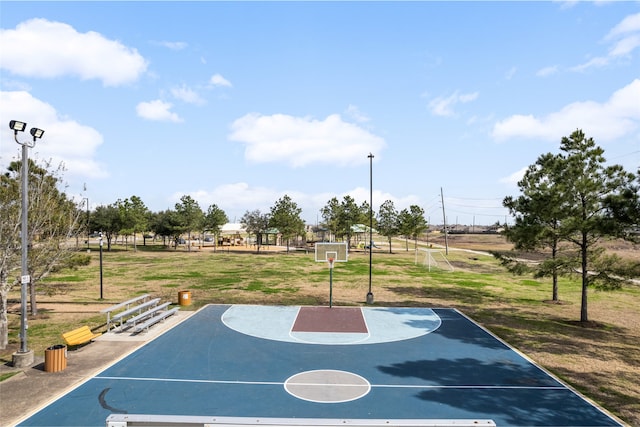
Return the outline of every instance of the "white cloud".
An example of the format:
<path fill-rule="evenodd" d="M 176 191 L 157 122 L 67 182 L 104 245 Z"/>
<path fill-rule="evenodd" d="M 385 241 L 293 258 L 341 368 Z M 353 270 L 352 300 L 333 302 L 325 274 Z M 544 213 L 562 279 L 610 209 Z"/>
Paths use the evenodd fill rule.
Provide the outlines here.
<path fill-rule="evenodd" d="M 580 72 L 584 71 L 589 68 L 594 67 L 603 67 L 609 64 L 609 58 L 605 57 L 595 57 L 584 63 L 573 67 L 570 69 L 571 71 Z"/>
<path fill-rule="evenodd" d="M 500 179 L 499 182 L 505 184 L 510 187 L 517 187 L 517 183 L 523 178 L 528 168 L 529 167 L 523 167 L 523 168 L 517 171 L 506 177 Z"/>
<path fill-rule="evenodd" d="M 249 206 L 253 209 L 260 209 L 263 213 L 267 213 L 276 200 L 281 197 L 281 193 L 273 189 L 265 187 L 252 187 L 248 184 L 243 182 L 221 185 L 209 191 L 205 190 L 200 190 L 188 194 L 196 200 L 204 211 L 211 205 L 216 204 L 224 210 L 236 211 L 244 209 Z M 173 202 L 178 202 L 185 193 L 177 192 L 169 199 Z M 224 200 L 224 207 L 220 202 Z"/>
<path fill-rule="evenodd" d="M 640 46 L 640 33 L 622 39 L 617 42 L 609 51 L 609 56 L 613 57 L 617 57 L 627 55 Z"/>
<path fill-rule="evenodd" d="M 571 69 L 574 71 L 583 71 L 592 67 L 604 67 L 616 59 L 629 56 L 635 50 L 640 47 L 640 13 L 632 15 L 626 17 L 618 24 L 604 37 L 604 41 L 611 43 L 608 53 L 603 56 L 597 56 L 582 64 L 576 66 Z"/>
<path fill-rule="evenodd" d="M 235 120 L 232 124 L 229 139 L 246 144 L 245 155 L 247 160 L 258 163 L 275 162 L 284 162 L 294 167 L 300 167 L 314 163 L 322 163 L 342 166 L 360 164 L 366 161 L 366 153 L 372 152 L 379 153 L 385 145 L 384 140 L 353 124 L 346 122 L 337 114 L 331 115 L 324 120 L 318 120 L 307 117 L 297 117 L 281 114 L 268 116 L 252 113 Z"/>
<path fill-rule="evenodd" d="M 103 142 L 103 136 L 94 129 L 67 118 L 61 117 L 54 107 L 36 98 L 24 91 L 0 91 L 0 117 L 18 120 L 27 122 L 27 129 L 23 134 L 19 134 L 18 138 L 21 142 L 30 140 L 29 129 L 34 126 L 46 131 L 42 139 L 37 140 L 35 148 L 30 149 L 29 157 L 47 161 L 51 160 L 53 166 L 63 163 L 69 175 L 91 178 L 99 178 L 107 176 L 106 170 L 94 158 L 97 149 Z M 0 146 L 0 159 L 4 167 L 10 161 L 19 157 L 20 147 L 17 143 L 9 144 L 4 142 Z M 13 142 L 14 137 L 7 125 L 1 128 L 3 141 Z"/>
<path fill-rule="evenodd" d="M 2 47 L 0 61 L 1 67 L 17 75 L 29 77 L 52 78 L 70 75 L 77 76 L 83 80 L 94 79 L 101 80 L 105 86 L 116 86 L 136 81 L 147 68 L 147 61 L 134 49 L 126 46 L 117 41 L 110 40 L 95 32 L 80 33 L 67 24 L 40 19 L 32 19 L 21 23 L 13 30 L 0 30 L 0 43 Z"/>
<path fill-rule="evenodd" d="M 415 195 L 411 195 L 400 197 L 387 192 L 384 192 L 374 189 L 371 195 L 371 189 L 362 187 L 358 187 L 338 197 L 337 199 L 341 201 L 344 196 L 349 195 L 359 204 L 365 201 L 368 203 L 371 197 L 373 201 L 372 202 L 375 215 L 381 205 L 381 204 L 388 200 L 392 201 L 396 210 L 399 212 L 403 209 L 407 209 L 412 205 L 420 205 L 421 201 L 419 197 Z M 324 206 L 329 199 L 325 199 L 321 207 Z"/>
<path fill-rule="evenodd" d="M 186 103 L 198 105 L 202 105 L 206 103 L 204 99 L 200 97 L 200 95 L 192 89 L 186 86 L 185 84 L 180 87 L 176 87 L 171 89 L 171 94 L 176 98 Z"/>
<path fill-rule="evenodd" d="M 505 73 L 505 77 L 507 80 L 511 80 L 515 75 L 517 72 L 517 67 L 514 66 Z"/>
<path fill-rule="evenodd" d="M 552 0 L 561 3 L 561 9 L 568 9 L 573 7 L 578 4 L 579 1 L 577 0 Z"/>
<path fill-rule="evenodd" d="M 176 42 L 164 41 L 160 41 L 158 42 L 154 42 L 154 44 L 158 44 L 156 45 L 162 46 L 171 50 L 177 51 L 182 50 L 188 47 L 188 44 L 184 42 Z"/>
<path fill-rule="evenodd" d="M 583 0 L 551 0 L 554 2 L 561 3 L 561 9 L 569 9 L 583 2 Z M 607 5 L 614 1 L 619 1 L 617 0 L 594 0 L 589 2 L 597 6 L 602 6 Z"/>
<path fill-rule="evenodd" d="M 367 115 L 360 111 L 360 110 L 357 106 L 353 105 L 349 105 L 346 110 L 345 113 L 348 117 L 352 118 L 355 121 L 361 123 L 369 122 L 371 120 L 370 119 Z"/>
<path fill-rule="evenodd" d="M 166 121 L 179 123 L 183 121 L 177 114 L 170 111 L 172 104 L 161 100 L 155 100 L 147 102 L 141 102 L 137 105 L 136 109 L 137 115 L 148 120 L 159 121 Z"/>
<path fill-rule="evenodd" d="M 202 209 L 206 211 L 210 205 L 215 204 L 226 212 L 231 222 L 238 222 L 247 210 L 259 210 L 263 213 L 268 213 L 277 200 L 287 194 L 302 210 L 303 217 L 312 223 L 315 218 L 315 213 L 319 211 L 334 194 L 325 193 L 309 195 L 298 191 L 284 190 L 278 190 L 269 187 L 253 186 L 244 182 L 233 183 L 220 185 L 210 190 L 200 190 L 188 193 L 177 192 L 170 197 L 169 203 L 177 203 L 184 194 L 188 194 L 197 201 Z"/>
<path fill-rule="evenodd" d="M 618 24 L 605 36 L 605 40 L 610 40 L 622 35 L 629 33 L 635 33 L 640 32 L 640 13 L 635 14 L 627 16 Z"/>
<path fill-rule="evenodd" d="M 557 73 L 558 71 L 558 66 L 554 65 L 555 66 L 551 66 L 545 67 L 539 70 L 536 74 L 536 76 L 541 77 L 547 77 Z"/>
<path fill-rule="evenodd" d="M 219 74 L 214 74 L 210 79 L 210 84 L 215 87 L 221 86 L 224 87 L 232 87 L 232 86 L 231 82 L 226 79 L 221 75 Z"/>
<path fill-rule="evenodd" d="M 532 115 L 514 115 L 495 124 L 491 135 L 498 140 L 504 140 L 512 138 L 537 138 L 554 141 L 578 129 L 584 130 L 587 135 L 596 139 L 610 140 L 620 138 L 638 131 L 640 124 L 640 79 L 636 79 L 628 85 L 618 90 L 605 103 L 599 103 L 592 101 L 576 102 L 568 105 L 558 111 L 539 118 Z"/>
<path fill-rule="evenodd" d="M 16 80 L 7 78 L 3 78 L 0 82 L 1 88 L 5 90 L 12 91 L 20 91 L 31 92 L 32 86 L 23 80 Z"/>
<path fill-rule="evenodd" d="M 429 102 L 429 108 L 432 113 L 437 116 L 449 117 L 455 115 L 454 108 L 457 104 L 464 104 L 475 100 L 479 96 L 478 92 L 464 94 L 460 94 L 458 90 L 448 97 L 439 97 L 435 98 Z"/>

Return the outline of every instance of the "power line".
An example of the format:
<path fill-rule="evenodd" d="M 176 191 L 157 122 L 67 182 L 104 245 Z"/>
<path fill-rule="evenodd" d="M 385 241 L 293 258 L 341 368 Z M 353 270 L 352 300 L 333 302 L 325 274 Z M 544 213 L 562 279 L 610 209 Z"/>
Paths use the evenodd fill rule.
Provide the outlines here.
<path fill-rule="evenodd" d="M 629 157 L 633 155 L 638 154 L 640 153 L 640 150 L 636 150 L 626 154 L 619 155 L 615 157 L 610 158 L 607 160 L 614 160 L 620 158 Z"/>
<path fill-rule="evenodd" d="M 501 198 L 472 198 L 456 197 L 448 196 L 447 199 L 467 200 L 489 201 L 500 201 L 503 199 Z"/>
<path fill-rule="evenodd" d="M 451 212 L 472 216 L 493 217 L 501 217 L 505 216 L 505 213 L 498 213 L 492 214 L 488 213 L 484 213 L 468 212 L 447 208 L 448 211 Z"/>
<path fill-rule="evenodd" d="M 452 206 L 459 209 L 466 210 L 481 210 L 485 211 L 490 210 L 507 210 L 507 208 L 501 205 L 499 206 L 491 206 L 469 205 L 458 205 L 454 203 L 447 203 L 447 207 Z"/>

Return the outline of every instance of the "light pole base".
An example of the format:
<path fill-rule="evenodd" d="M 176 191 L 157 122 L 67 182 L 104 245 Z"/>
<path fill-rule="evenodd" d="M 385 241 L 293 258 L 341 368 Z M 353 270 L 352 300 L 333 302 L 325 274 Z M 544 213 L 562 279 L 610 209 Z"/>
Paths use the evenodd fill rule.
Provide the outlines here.
<path fill-rule="evenodd" d="M 374 300 L 374 298 L 373 293 L 369 292 L 366 296 L 366 303 L 369 304 L 373 304 Z"/>
<path fill-rule="evenodd" d="M 34 350 L 29 350 L 26 352 L 19 352 L 13 353 L 12 358 L 12 366 L 16 368 L 20 368 L 31 367 L 34 363 Z"/>

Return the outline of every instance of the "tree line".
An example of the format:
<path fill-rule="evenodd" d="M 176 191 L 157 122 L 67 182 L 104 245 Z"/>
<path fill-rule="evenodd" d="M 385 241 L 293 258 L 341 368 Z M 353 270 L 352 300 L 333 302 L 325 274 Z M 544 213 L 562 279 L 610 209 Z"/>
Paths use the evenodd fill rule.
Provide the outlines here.
<path fill-rule="evenodd" d="M 224 210 L 215 204 L 210 205 L 205 213 L 197 202 L 190 195 L 183 195 L 173 208 L 158 212 L 151 212 L 137 195 L 106 206 L 99 206 L 92 212 L 87 213 L 87 233 L 100 231 L 107 242 L 107 251 L 111 248 L 112 242 L 122 235 L 128 244 L 128 237 L 133 235 L 133 247 L 137 246 L 136 236 L 142 232 L 144 239 L 149 233 L 176 247 L 186 234 L 187 240 L 207 234 L 213 234 L 217 238 L 228 221 L 228 217 Z M 302 217 L 302 210 L 290 196 L 285 195 L 274 203 L 269 212 L 262 213 L 259 209 L 246 211 L 239 221 L 248 234 L 254 236 L 259 251 L 264 242 L 264 236 L 269 233 L 277 233 L 289 249 L 291 243 L 306 235 L 306 225 Z M 372 212 L 367 202 L 358 205 L 354 198 L 347 195 L 340 201 L 335 197 L 329 200 L 321 210 L 323 221 L 319 226 L 326 230 L 327 239 L 343 240 L 351 245 L 355 225 L 370 224 Z M 390 199 L 381 204 L 379 212 L 373 217 L 373 227 L 377 233 L 388 238 L 390 244 L 392 237 L 399 236 L 416 239 L 428 228 L 423 209 L 416 205 L 398 212 Z"/>

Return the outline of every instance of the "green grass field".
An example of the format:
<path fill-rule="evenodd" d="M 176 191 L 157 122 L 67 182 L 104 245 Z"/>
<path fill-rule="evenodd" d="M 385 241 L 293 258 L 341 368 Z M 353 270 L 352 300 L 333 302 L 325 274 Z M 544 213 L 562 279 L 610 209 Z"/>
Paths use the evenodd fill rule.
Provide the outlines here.
<path fill-rule="evenodd" d="M 392 253 L 374 252 L 371 282 L 375 306 L 416 306 L 457 308 L 545 368 L 631 425 L 640 425 L 640 289 L 637 285 L 613 292 L 589 291 L 589 325 L 580 324 L 580 282 L 562 278 L 560 285 L 560 304 L 551 304 L 551 283 L 528 276 L 514 276 L 504 271 L 490 255 L 450 249 L 448 260 L 454 268 L 454 272 L 417 264 L 415 254 L 401 246 Z M 104 330 L 105 316 L 98 313 L 100 309 L 146 292 L 176 304 L 178 291 L 192 291 L 192 305 L 183 309 L 194 310 L 208 303 L 291 305 L 329 305 L 329 272 L 327 264 L 314 262 L 314 253 L 295 252 L 289 254 L 264 250 L 259 255 L 250 251 L 164 250 L 157 246 L 138 247 L 136 251 L 115 246 L 112 252 L 103 252 L 103 300 L 99 300 L 100 290 L 98 250 L 91 250 L 91 265 L 54 274 L 38 287 L 39 315 L 29 321 L 29 346 L 39 354 L 48 346 L 59 343 L 62 332 L 84 325 Z M 351 251 L 348 262 L 334 264 L 332 301 L 334 305 L 364 305 L 369 285 L 369 254 Z M 0 354 L 6 364 L 18 346 L 19 314 L 19 288 L 9 295 L 10 349 Z"/>

